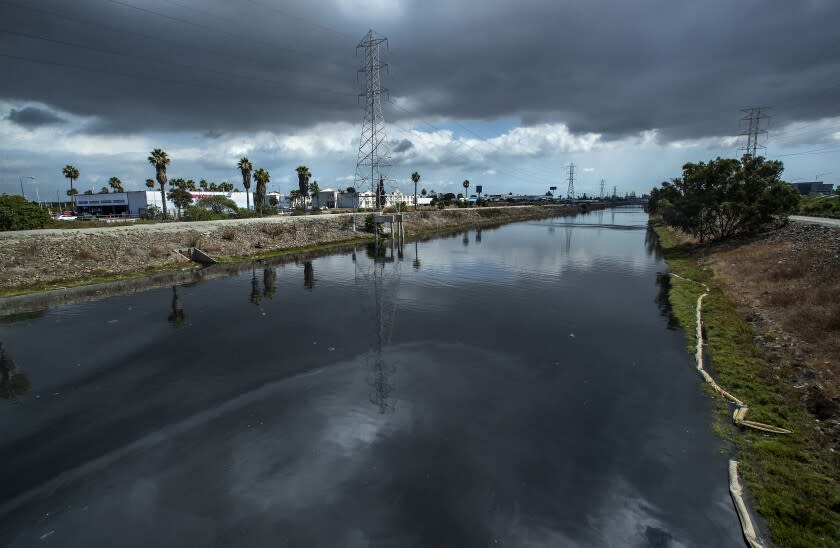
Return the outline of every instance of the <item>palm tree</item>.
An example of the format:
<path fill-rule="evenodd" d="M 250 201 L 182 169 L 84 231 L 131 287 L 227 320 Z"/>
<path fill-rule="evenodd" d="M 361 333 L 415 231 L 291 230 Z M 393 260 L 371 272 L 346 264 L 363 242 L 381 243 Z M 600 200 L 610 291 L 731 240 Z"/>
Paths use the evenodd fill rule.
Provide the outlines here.
<path fill-rule="evenodd" d="M 165 186 L 168 180 L 166 170 L 171 161 L 166 152 L 161 149 L 156 148 L 151 152 L 149 157 L 147 158 L 150 164 L 154 166 L 156 170 L 156 179 L 160 187 L 163 215 L 165 220 L 167 217 L 167 211 Z"/>
<path fill-rule="evenodd" d="M 208 183 L 205 179 L 201 179 L 199 183 L 199 187 L 204 191 L 207 191 L 208 189 Z"/>
<path fill-rule="evenodd" d="M 70 187 L 71 191 L 73 190 L 73 185 L 74 181 L 78 179 L 80 175 L 79 170 L 75 167 L 69 164 L 64 167 L 62 171 L 63 175 L 70 180 Z M 68 192 L 68 196 L 74 197 L 79 192 L 72 192 Z M 75 199 L 73 199 L 73 209 L 75 209 Z"/>
<path fill-rule="evenodd" d="M 311 174 L 307 166 L 301 165 L 296 168 L 296 171 L 298 176 L 299 190 L 301 196 L 306 197 L 308 190 L 309 181 Z M 304 199 L 304 208 L 305 206 L 305 197 Z"/>
<path fill-rule="evenodd" d="M 312 197 L 316 199 L 316 207 L 320 207 L 319 196 L 320 188 L 316 180 L 309 185 L 309 192 L 311 193 Z"/>
<path fill-rule="evenodd" d="M 155 184 L 153 179 L 146 179 L 145 183 L 147 188 L 152 189 L 154 189 Z"/>
<path fill-rule="evenodd" d="M 267 183 L 270 181 L 270 175 L 267 170 L 260 168 L 252 175 L 257 184 L 257 190 L 255 194 L 255 209 L 259 208 L 261 210 L 265 204 L 266 188 Z"/>
<path fill-rule="evenodd" d="M 104 186 L 100 188 L 99 194 L 106 194 L 110 193 L 110 189 L 108 187 Z"/>
<path fill-rule="evenodd" d="M 467 195 L 468 197 L 467 191 L 470 185 L 470 181 L 468 180 L 464 180 L 464 181 L 462 184 L 465 190 L 464 194 L 464 198 L 467 202 L 468 204 Z"/>
<path fill-rule="evenodd" d="M 112 188 L 114 192 L 124 192 L 124 190 L 122 186 L 121 181 L 118 177 L 111 177 L 109 180 L 109 184 L 111 188 Z"/>
<path fill-rule="evenodd" d="M 237 166 L 240 170 L 246 194 L 246 206 L 249 211 L 250 209 L 250 200 L 248 192 L 251 186 L 251 174 L 253 167 L 251 161 L 246 157 L 242 157 L 239 161 Z"/>
<path fill-rule="evenodd" d="M 421 178 L 419 173 L 416 171 L 412 173 L 411 178 L 414 184 L 414 200 L 415 210 L 417 210 L 417 184 Z"/>

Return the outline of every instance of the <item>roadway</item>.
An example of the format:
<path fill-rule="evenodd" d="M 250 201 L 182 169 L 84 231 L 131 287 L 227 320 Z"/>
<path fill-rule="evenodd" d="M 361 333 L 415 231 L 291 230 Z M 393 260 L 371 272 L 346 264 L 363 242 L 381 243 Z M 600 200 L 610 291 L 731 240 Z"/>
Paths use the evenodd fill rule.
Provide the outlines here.
<path fill-rule="evenodd" d="M 840 228 L 840 219 L 827 218 L 806 216 L 801 216 L 793 215 L 788 218 L 793 221 L 801 223 L 805 223 L 821 225 L 828 226 L 836 228 Z"/>

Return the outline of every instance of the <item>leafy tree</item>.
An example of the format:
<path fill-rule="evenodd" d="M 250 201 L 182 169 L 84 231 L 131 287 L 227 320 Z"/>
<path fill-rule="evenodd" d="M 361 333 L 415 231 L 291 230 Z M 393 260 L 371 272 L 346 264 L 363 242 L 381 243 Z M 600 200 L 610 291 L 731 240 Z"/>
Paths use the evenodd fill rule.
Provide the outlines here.
<path fill-rule="evenodd" d="M 62 169 L 63 176 L 69 179 L 70 183 L 70 190 L 72 191 L 74 189 L 73 185 L 74 181 L 78 179 L 80 175 L 79 170 L 75 167 L 71 165 L 67 165 Z M 78 194 L 78 192 L 68 192 L 67 195 L 73 197 Z M 75 210 L 75 199 L 73 199 L 73 207 Z"/>
<path fill-rule="evenodd" d="M 290 203 L 294 208 L 296 203 L 297 202 L 301 199 L 301 195 L 299 190 L 298 189 L 294 189 L 289 192 L 288 197 Z"/>
<path fill-rule="evenodd" d="M 698 238 L 701 242 L 728 239 L 740 234 L 755 232 L 768 225 L 786 221 L 787 215 L 798 208 L 799 196 L 795 189 L 780 179 L 783 168 L 782 162 L 746 155 L 740 160 L 719 158 L 706 162 L 684 164 L 682 177 L 673 179 L 652 190 L 647 207 L 649 212 L 660 216 L 667 225 L 677 228 Z"/>
<path fill-rule="evenodd" d="M 199 182 L 199 186 L 202 190 L 207 191 L 208 189 L 208 183 L 205 179 L 201 179 Z"/>
<path fill-rule="evenodd" d="M 219 191 L 225 192 L 229 192 L 233 191 L 234 187 L 233 183 L 227 182 L 223 182 L 219 184 Z"/>
<path fill-rule="evenodd" d="M 49 213 L 34 203 L 26 200 L 21 196 L 4 194 L 0 196 L 0 231 L 38 229 L 43 228 L 51 223 L 51 219 Z"/>
<path fill-rule="evenodd" d="M 67 196 L 71 197 L 71 201 L 72 199 L 75 208 L 75 196 L 79 194 L 78 189 L 74 188 L 71 188 L 66 191 Z"/>
<path fill-rule="evenodd" d="M 124 192 L 124 190 L 121 181 L 118 177 L 111 177 L 109 180 L 109 184 L 111 188 L 112 188 L 114 192 Z"/>
<path fill-rule="evenodd" d="M 94 193 L 92 189 L 86 189 L 83 194 L 86 195 L 93 195 Z"/>
<path fill-rule="evenodd" d="M 190 191 L 197 191 L 197 187 L 195 181 L 191 179 L 188 179 L 185 184 L 185 188 Z"/>
<path fill-rule="evenodd" d="M 154 180 L 150 179 L 146 179 L 145 183 L 146 187 L 150 189 L 154 189 L 155 184 Z"/>
<path fill-rule="evenodd" d="M 223 196 L 210 196 L 212 197 L 202 198 L 196 202 L 196 206 L 208 209 L 218 214 L 234 214 L 238 213 L 238 208 L 235 202 L 232 200 Z"/>
<path fill-rule="evenodd" d="M 298 189 L 301 196 L 307 196 L 309 181 L 311 174 L 307 166 L 301 165 L 296 168 L 296 170 L 298 177 Z"/>
<path fill-rule="evenodd" d="M 316 200 L 316 206 L 318 209 L 320 205 L 319 200 L 319 196 L 320 188 L 317 181 L 313 181 L 315 182 L 310 183 L 309 188 L 310 195 Z"/>
<path fill-rule="evenodd" d="M 168 199 L 172 201 L 178 209 L 180 215 L 181 210 L 192 203 L 193 199 L 191 193 L 182 186 L 176 186 L 169 191 L 167 195 Z"/>
<path fill-rule="evenodd" d="M 147 159 L 151 165 L 155 166 L 156 174 L 156 179 L 160 187 L 163 215 L 165 219 L 167 216 L 167 212 L 165 186 L 168 180 L 167 175 L 167 167 L 171 161 L 166 152 L 157 148 L 152 151 Z"/>
<path fill-rule="evenodd" d="M 414 202 L 415 210 L 417 210 L 417 185 L 421 177 L 419 173 L 419 172 L 416 171 L 411 174 L 411 180 L 413 181 L 414 185 Z"/>
<path fill-rule="evenodd" d="M 209 191 L 211 192 L 215 192 L 219 190 L 217 185 L 215 182 L 211 182 L 209 185 Z"/>
<path fill-rule="evenodd" d="M 465 190 L 464 192 L 464 196 L 466 199 L 468 189 L 470 185 L 470 181 L 468 180 L 464 180 L 462 184 Z"/>
<path fill-rule="evenodd" d="M 251 175 L 253 168 L 251 161 L 246 157 L 242 157 L 239 161 L 237 165 L 241 173 L 243 184 L 246 194 L 246 205 L 248 210 L 250 210 L 250 197 L 249 192 L 251 185 Z"/>
<path fill-rule="evenodd" d="M 257 185 L 255 196 L 255 209 L 259 209 L 261 211 L 265 207 L 266 193 L 266 186 L 270 180 L 270 175 L 267 170 L 260 168 L 253 175 Z"/>
<path fill-rule="evenodd" d="M 427 195 L 427 191 L 424 187 L 421 191 L 421 195 L 425 197 Z"/>
<path fill-rule="evenodd" d="M 99 194 L 106 194 L 110 193 L 110 189 L 108 187 L 104 186 L 100 188 Z"/>

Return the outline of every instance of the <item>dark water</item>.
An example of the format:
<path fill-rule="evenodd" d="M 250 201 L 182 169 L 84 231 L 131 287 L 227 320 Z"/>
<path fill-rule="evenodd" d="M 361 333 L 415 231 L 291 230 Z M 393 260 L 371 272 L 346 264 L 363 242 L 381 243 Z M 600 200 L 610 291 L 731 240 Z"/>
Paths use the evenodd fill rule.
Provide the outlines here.
<path fill-rule="evenodd" d="M 740 546 L 742 541 L 726 487 L 726 457 L 710 429 L 710 402 L 703 395 L 681 332 L 668 328 L 656 275 L 666 268 L 651 247 L 643 212 L 631 210 L 523 223 L 409 244 L 374 261 L 375 252 L 364 248 L 304 262 L 256 266 L 229 278 L 56 308 L 40 316 L 0 326 L 0 341 L 16 369 L 6 364 L 5 400 L 0 400 L 0 546 L 127 546 Z"/>

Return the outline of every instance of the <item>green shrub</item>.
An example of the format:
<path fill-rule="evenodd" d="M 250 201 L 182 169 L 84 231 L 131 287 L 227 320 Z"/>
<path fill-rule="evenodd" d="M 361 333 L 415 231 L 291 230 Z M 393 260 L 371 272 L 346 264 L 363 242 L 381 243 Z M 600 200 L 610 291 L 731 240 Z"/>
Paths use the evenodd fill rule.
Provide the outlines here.
<path fill-rule="evenodd" d="M 232 200 L 223 196 L 218 195 L 199 199 L 196 203 L 196 205 L 210 210 L 217 214 L 236 214 L 239 210 L 235 202 Z"/>
<path fill-rule="evenodd" d="M 43 228 L 51 224 L 52 220 L 49 214 L 46 210 L 40 208 L 37 204 L 27 201 L 21 196 L 3 194 L 0 198 L 0 231 L 21 230 L 38 229 Z"/>
<path fill-rule="evenodd" d="M 184 208 L 183 218 L 188 221 L 205 221 L 225 219 L 229 217 L 223 214 L 215 212 L 199 205 L 191 205 Z"/>

